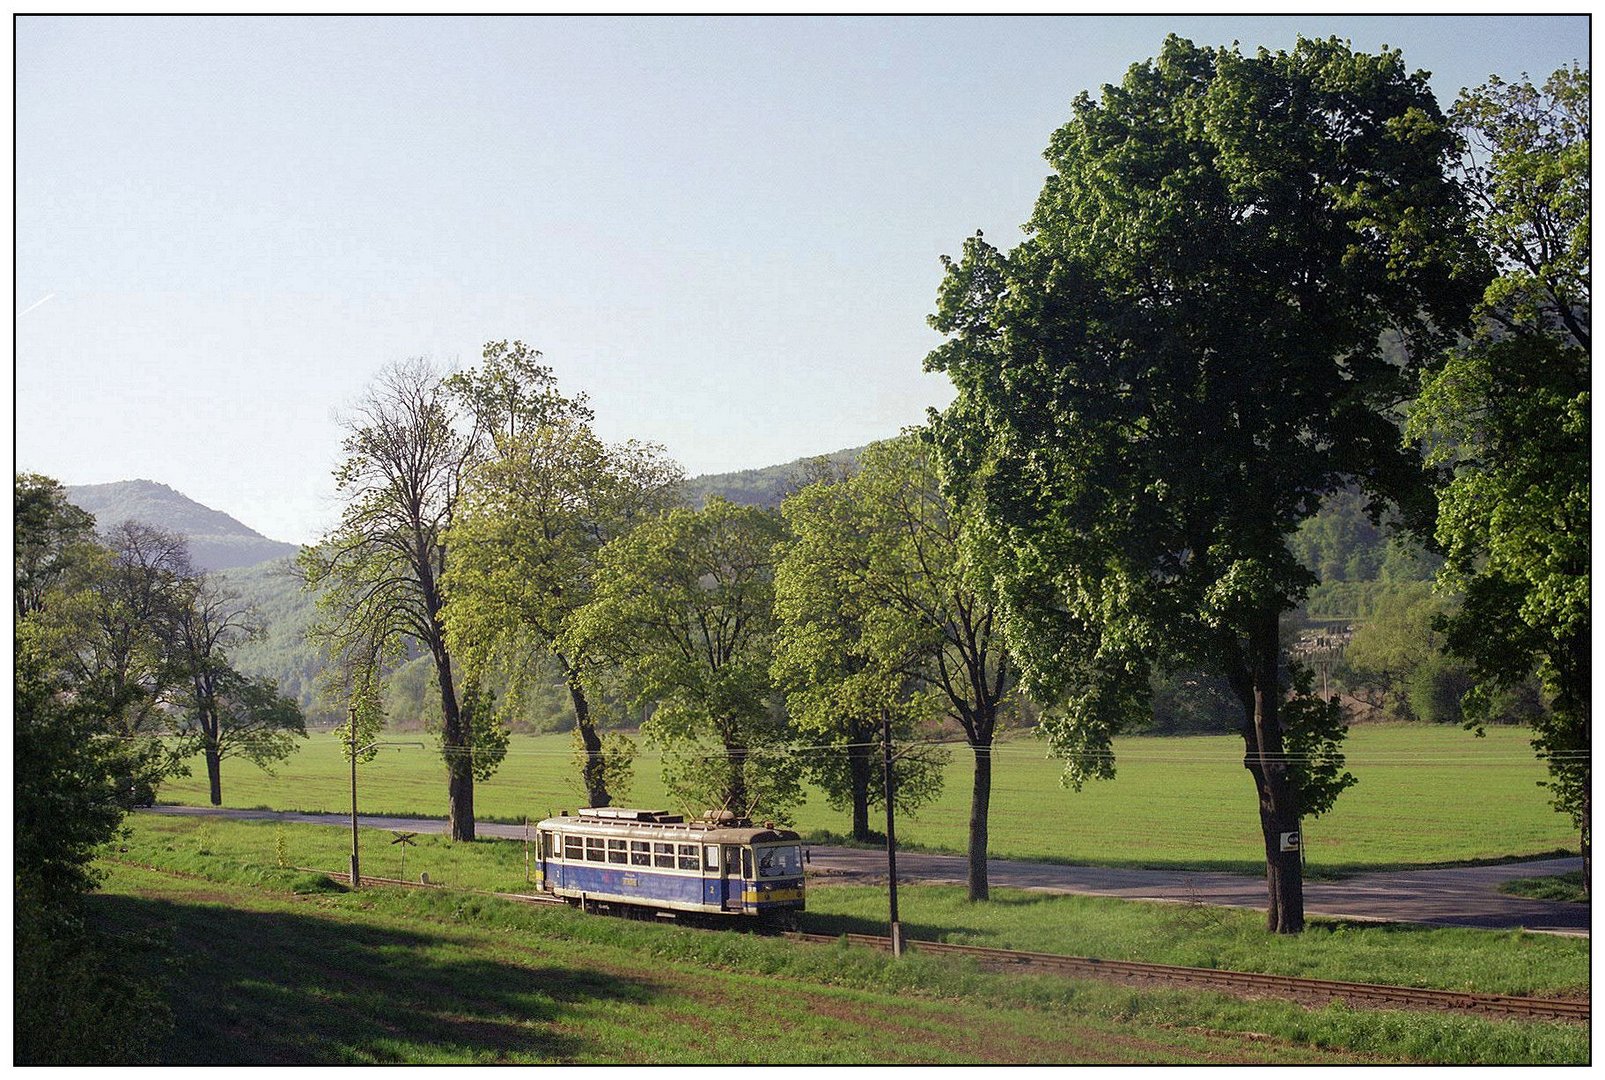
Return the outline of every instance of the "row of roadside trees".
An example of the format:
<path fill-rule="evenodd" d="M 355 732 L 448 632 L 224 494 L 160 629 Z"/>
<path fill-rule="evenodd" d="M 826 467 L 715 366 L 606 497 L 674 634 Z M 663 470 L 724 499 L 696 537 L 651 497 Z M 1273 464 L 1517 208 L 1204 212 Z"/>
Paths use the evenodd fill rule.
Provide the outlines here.
<path fill-rule="evenodd" d="M 937 719 L 957 726 L 975 756 L 970 895 L 984 898 L 991 742 L 1023 687 L 1072 784 L 1113 773 L 1112 736 L 1147 718 L 1154 675 L 1179 669 L 1213 674 L 1234 694 L 1265 841 L 1270 928 L 1293 933 L 1304 923 L 1296 832 L 1347 788 L 1341 711 L 1285 662 L 1281 622 L 1316 582 L 1289 550 L 1288 536 L 1335 493 L 1351 490 L 1446 557 L 1443 584 L 1465 598 L 1441 624 L 1448 649 L 1471 667 L 1471 707 L 1537 672 L 1548 698 L 1537 738 L 1559 804 L 1587 836 L 1587 544 L 1588 326 L 1587 74 L 1563 69 L 1542 89 L 1489 84 L 1446 114 L 1397 53 L 1357 54 L 1339 41 L 1303 41 L 1285 54 L 1203 48 L 1175 39 L 1097 100 L 1084 94 L 1048 149 L 1051 174 L 1020 246 L 1003 252 L 977 234 L 949 266 L 932 322 L 948 339 L 926 363 L 952 377 L 958 397 L 921 432 L 872 449 L 857 472 L 816 476 L 775 514 L 713 500 L 700 510 L 675 505 L 680 473 L 657 447 L 599 441 L 584 397 L 569 397 L 523 343 L 490 343 L 478 368 L 447 377 L 416 361 L 390 370 L 352 417 L 338 480 L 348 505 L 342 523 L 301 563 L 324 608 L 319 628 L 349 689 L 371 685 L 386 660 L 411 647 L 432 655 L 438 677 L 453 836 L 473 837 L 472 784 L 499 763 L 507 738 L 486 687 L 494 680 L 514 698 L 532 655 L 556 661 L 575 709 L 580 773 L 588 802 L 606 806 L 630 776 L 634 747 L 610 729 L 606 703 L 632 699 L 652 708 L 642 733 L 668 760 L 670 786 L 688 803 L 780 814 L 809 774 L 838 794 L 862 833 L 877 791 L 871 733 L 890 721 L 910 744 Z M 936 781 L 934 758 L 908 754 L 904 788 L 915 801 Z"/>
<path fill-rule="evenodd" d="M 919 438 L 907 437 L 870 449 L 858 471 L 820 478 L 785 503 L 784 515 L 714 499 L 698 510 L 679 503 L 683 474 L 656 446 L 599 440 L 587 400 L 562 394 L 550 369 L 522 341 L 488 343 L 479 366 L 450 375 L 413 360 L 386 371 L 348 419 L 347 457 L 336 477 L 347 500 L 341 524 L 300 559 L 307 586 L 318 593 L 321 617 L 311 632 L 329 650 L 331 690 L 346 697 L 364 744 L 378 728 L 376 684 L 389 664 L 414 649 L 435 662 L 452 836 L 473 838 L 473 785 L 497 769 L 507 748 L 506 711 L 516 709 L 531 677 L 555 664 L 573 705 L 579 783 L 590 806 L 610 806 L 629 785 L 636 749 L 610 711 L 631 700 L 651 711 L 641 734 L 664 759 L 667 784 L 687 809 L 717 808 L 784 818 L 812 777 L 851 815 L 855 837 L 870 838 L 870 807 L 884 796 L 876 758 L 881 727 L 891 720 L 901 744 L 898 803 L 912 808 L 935 793 L 946 752 L 917 743 L 950 716 L 977 754 L 971 892 L 986 896 L 985 855 L 991 743 L 1013 687 L 988 608 L 969 585 L 953 519 Z"/>

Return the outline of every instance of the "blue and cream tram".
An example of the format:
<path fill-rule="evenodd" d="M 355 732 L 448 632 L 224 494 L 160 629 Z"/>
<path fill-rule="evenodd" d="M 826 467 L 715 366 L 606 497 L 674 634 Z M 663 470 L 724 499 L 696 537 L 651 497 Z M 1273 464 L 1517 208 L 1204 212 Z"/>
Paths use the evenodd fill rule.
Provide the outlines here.
<path fill-rule="evenodd" d="M 608 807 L 583 809 L 539 822 L 536 888 L 587 908 L 620 905 L 661 911 L 756 917 L 792 915 L 804 907 L 804 858 L 798 833 L 767 824 L 760 827 L 727 813 L 712 812 L 693 822 L 666 812 Z"/>

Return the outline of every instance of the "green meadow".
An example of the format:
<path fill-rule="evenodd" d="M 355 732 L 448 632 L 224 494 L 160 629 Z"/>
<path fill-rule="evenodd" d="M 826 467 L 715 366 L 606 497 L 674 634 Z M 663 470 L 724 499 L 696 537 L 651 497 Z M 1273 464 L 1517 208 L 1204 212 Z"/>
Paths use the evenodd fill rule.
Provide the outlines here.
<path fill-rule="evenodd" d="M 803 945 L 760 935 L 707 932 L 518 904 L 453 889 L 346 888 L 293 865 L 337 861 L 343 833 L 323 826 L 133 816 L 126 838 L 98 864 L 106 877 L 90 908 L 96 919 L 136 945 L 177 1022 L 159 1057 L 172 1064 L 581 1062 L 676 1063 L 1172 1063 L 1250 1064 L 1385 1063 L 1577 1064 L 1588 1061 L 1588 1030 L 1576 1025 L 1248 1001 L 1199 992 L 1140 989 L 1047 975 L 986 972 L 967 959 L 911 954 L 900 959 L 859 947 Z M 1276 939 L 1245 912 L 1001 891 L 989 905 L 968 904 L 956 888 L 918 887 L 904 891 L 907 925 L 921 936 L 1175 962 L 1217 958 L 1223 967 L 1500 992 L 1567 994 L 1587 988 L 1587 942 L 1538 935 L 1315 923 L 1299 939 Z M 423 837 L 410 862 L 461 885 L 487 885 L 518 877 L 521 844 L 451 844 L 441 837 Z M 836 886 L 812 890 L 807 928 L 833 933 L 877 928 L 885 895 L 879 889 Z M 375 850 L 385 833 L 366 832 L 370 862 L 399 855 Z"/>
<path fill-rule="evenodd" d="M 1258 872 L 1264 866 L 1254 793 L 1236 737 L 1133 737 L 1116 740 L 1117 777 L 1074 792 L 1060 785 L 1061 763 L 1046 757 L 1044 745 L 1027 736 L 1001 743 L 995 754 L 989 849 L 993 857 L 1125 866 L 1209 868 Z M 1481 861 L 1571 852 L 1576 843 L 1566 819 L 1552 810 L 1539 783 L 1545 776 L 1521 729 L 1495 728 L 1482 738 L 1449 726 L 1366 725 L 1353 728 L 1347 742 L 1348 768 L 1359 779 L 1329 815 L 1305 822 L 1306 858 L 1310 874 L 1345 873 L 1371 868 Z M 337 739 L 317 733 L 272 776 L 246 762 L 224 761 L 224 806 L 341 813 L 350 808 L 349 768 Z M 493 777 L 475 788 L 478 818 L 517 824 L 581 805 L 568 735 L 514 737 L 505 761 Z M 396 732 L 386 738 L 427 745 L 381 749 L 375 760 L 359 765 L 359 806 L 363 813 L 444 818 L 444 769 L 431 736 Z M 964 851 L 971 784 L 971 754 L 955 745 L 940 798 L 897 822 L 899 844 L 936 851 Z M 795 826 L 820 842 L 847 832 L 848 818 L 813 789 L 794 815 Z M 676 808 L 664 791 L 657 757 L 643 748 L 637 756 L 633 786 L 618 804 Z M 204 770 L 196 760 L 190 776 L 163 786 L 160 801 L 206 805 Z"/>

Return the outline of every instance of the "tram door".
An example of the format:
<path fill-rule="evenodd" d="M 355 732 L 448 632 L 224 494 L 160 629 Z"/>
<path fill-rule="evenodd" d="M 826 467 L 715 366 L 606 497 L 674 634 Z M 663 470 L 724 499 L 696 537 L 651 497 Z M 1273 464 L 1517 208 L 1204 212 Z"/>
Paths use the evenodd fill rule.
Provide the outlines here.
<path fill-rule="evenodd" d="M 720 871 L 722 907 L 727 910 L 740 910 L 742 906 L 742 882 L 739 876 L 740 856 L 741 849 L 737 846 L 727 845 L 721 848 Z"/>

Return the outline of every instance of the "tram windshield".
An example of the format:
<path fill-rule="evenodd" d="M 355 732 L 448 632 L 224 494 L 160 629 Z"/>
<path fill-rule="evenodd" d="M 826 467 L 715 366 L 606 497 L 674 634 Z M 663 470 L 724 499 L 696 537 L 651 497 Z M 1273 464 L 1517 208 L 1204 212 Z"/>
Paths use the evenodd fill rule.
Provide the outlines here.
<path fill-rule="evenodd" d="M 794 877 L 803 875 L 803 865 L 800 845 L 756 848 L 759 878 L 772 877 Z"/>

